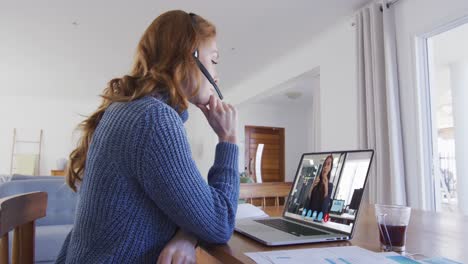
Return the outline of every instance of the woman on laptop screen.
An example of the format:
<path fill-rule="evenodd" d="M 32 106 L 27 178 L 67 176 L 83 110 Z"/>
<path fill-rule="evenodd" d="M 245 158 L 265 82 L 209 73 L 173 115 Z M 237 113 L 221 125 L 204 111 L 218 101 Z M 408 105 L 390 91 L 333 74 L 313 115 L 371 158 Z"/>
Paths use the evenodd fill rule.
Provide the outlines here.
<path fill-rule="evenodd" d="M 333 155 L 328 155 L 323 164 L 322 169 L 318 176 L 314 180 L 309 197 L 308 201 L 309 201 L 307 208 L 312 211 L 316 211 L 317 213 L 322 212 L 324 216 L 328 212 L 330 201 L 330 197 L 333 190 L 333 185 L 330 181 L 331 173 L 333 166 Z"/>

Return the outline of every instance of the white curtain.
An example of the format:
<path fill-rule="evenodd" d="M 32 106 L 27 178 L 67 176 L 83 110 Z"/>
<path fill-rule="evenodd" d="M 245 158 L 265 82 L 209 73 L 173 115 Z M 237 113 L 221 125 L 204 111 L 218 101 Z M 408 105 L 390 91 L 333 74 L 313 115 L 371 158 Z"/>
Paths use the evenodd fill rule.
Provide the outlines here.
<path fill-rule="evenodd" d="M 356 14 L 357 38 L 357 46 L 358 99 L 359 144 L 361 148 L 371 148 L 375 150 L 374 160 L 370 176 L 369 175 L 368 196 L 369 202 L 374 203 L 394 204 L 407 205 L 405 185 L 404 155 L 402 141 L 402 130 L 400 114 L 399 92 L 396 53 L 395 26 L 392 8 L 387 8 L 386 2 L 380 1 L 371 3 Z"/>

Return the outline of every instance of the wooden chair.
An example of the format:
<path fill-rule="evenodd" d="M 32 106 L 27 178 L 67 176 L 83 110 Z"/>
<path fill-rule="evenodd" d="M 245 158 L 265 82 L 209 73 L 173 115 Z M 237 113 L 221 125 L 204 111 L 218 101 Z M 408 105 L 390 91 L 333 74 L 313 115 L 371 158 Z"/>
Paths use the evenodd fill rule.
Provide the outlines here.
<path fill-rule="evenodd" d="M 275 206 L 279 206 L 279 198 L 288 196 L 292 186 L 292 182 L 268 182 L 264 183 L 244 183 L 240 184 L 240 194 L 239 198 L 244 199 L 248 202 L 253 203 L 253 199 L 258 198 L 262 199 L 261 207 L 265 207 L 267 198 L 275 198 Z"/>
<path fill-rule="evenodd" d="M 12 252 L 12 264 L 23 264 L 34 263 L 35 222 L 35 220 L 46 216 L 47 200 L 47 192 L 32 192 L 23 194 L 10 196 L 0 199 L 0 235 L 1 239 L 0 246 L 0 264 L 8 264 L 9 258 L 9 248 L 8 233 L 14 229 Z"/>

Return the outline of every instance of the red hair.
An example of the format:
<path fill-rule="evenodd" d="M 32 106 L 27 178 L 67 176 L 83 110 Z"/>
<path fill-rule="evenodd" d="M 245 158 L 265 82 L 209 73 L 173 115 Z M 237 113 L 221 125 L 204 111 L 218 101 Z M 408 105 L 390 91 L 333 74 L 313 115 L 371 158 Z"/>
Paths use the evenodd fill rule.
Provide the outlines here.
<path fill-rule="evenodd" d="M 76 148 L 70 153 L 66 179 L 68 185 L 75 191 L 77 184 L 83 180 L 86 157 L 94 132 L 107 107 L 114 102 L 127 102 L 135 100 L 147 95 L 165 95 L 168 99 L 167 103 L 176 110 L 180 112 L 185 111 L 188 107 L 188 99 L 181 87 L 193 87 L 192 96 L 198 93 L 201 80 L 200 72 L 192 56 L 193 52 L 205 41 L 216 36 L 216 30 L 214 25 L 198 15 L 192 15 L 180 10 L 174 10 L 162 14 L 156 18 L 146 30 L 141 38 L 137 47 L 134 64 L 129 74 L 119 78 L 112 79 L 102 93 L 102 102 L 98 109 L 80 124 L 78 128 L 82 130 L 82 135 Z"/>

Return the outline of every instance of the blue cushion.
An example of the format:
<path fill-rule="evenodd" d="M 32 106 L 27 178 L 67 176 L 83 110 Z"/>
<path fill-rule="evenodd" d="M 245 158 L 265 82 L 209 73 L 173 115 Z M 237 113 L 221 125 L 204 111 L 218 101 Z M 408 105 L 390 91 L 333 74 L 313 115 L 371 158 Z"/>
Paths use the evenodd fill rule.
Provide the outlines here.
<path fill-rule="evenodd" d="M 43 191 L 48 193 L 48 202 L 46 216 L 43 218 L 36 221 L 36 226 L 51 225 L 55 225 L 72 224 L 74 221 L 77 195 L 66 185 L 63 179 L 49 180 L 37 179 L 39 180 L 21 180 L 8 182 L 0 185 L 0 198 L 17 194 L 38 191 Z"/>
<path fill-rule="evenodd" d="M 55 261 L 66 237 L 72 228 L 74 226 L 72 225 L 62 225 L 42 226 L 38 226 L 36 229 L 35 250 L 35 261 Z"/>
<path fill-rule="evenodd" d="M 13 174 L 11 178 L 12 181 L 17 180 L 30 180 L 47 179 L 54 180 L 59 179 L 64 180 L 64 176 L 36 176 L 17 174 Z"/>

